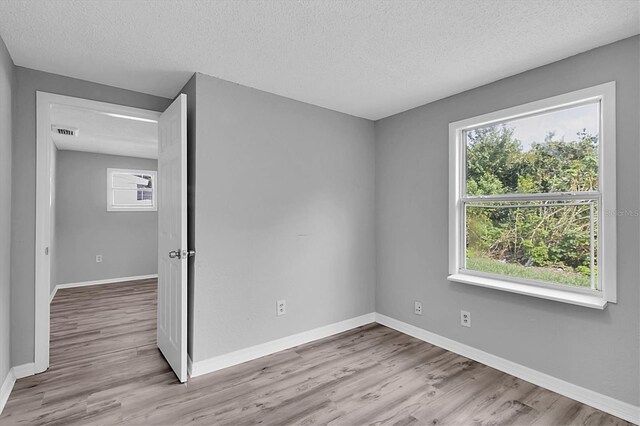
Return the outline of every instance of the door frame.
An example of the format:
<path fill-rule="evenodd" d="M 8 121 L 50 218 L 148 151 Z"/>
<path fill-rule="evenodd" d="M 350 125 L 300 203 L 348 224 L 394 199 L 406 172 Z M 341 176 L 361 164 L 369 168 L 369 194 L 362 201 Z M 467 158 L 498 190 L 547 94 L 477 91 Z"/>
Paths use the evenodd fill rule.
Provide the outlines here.
<path fill-rule="evenodd" d="M 160 116 L 161 112 L 73 97 L 37 91 L 36 96 L 36 191 L 35 256 L 35 314 L 34 373 L 44 372 L 49 366 L 50 310 L 50 301 L 51 263 L 49 254 L 53 245 L 52 232 L 55 225 L 51 223 L 52 211 L 52 187 L 51 183 L 54 177 L 54 165 L 52 159 L 55 145 L 51 136 L 51 106 L 55 105 L 86 109 L 108 114 L 124 115 L 141 119 L 157 121 Z M 45 254 L 45 248 L 49 248 L 49 253 Z"/>

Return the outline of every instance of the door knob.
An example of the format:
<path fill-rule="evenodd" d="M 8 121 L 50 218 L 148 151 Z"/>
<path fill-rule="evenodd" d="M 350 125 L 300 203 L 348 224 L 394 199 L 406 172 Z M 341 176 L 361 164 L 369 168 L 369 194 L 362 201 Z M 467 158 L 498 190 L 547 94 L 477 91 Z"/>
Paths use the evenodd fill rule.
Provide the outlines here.
<path fill-rule="evenodd" d="M 181 252 L 180 250 L 176 250 L 174 251 L 170 251 L 169 254 L 169 258 L 176 258 L 180 259 L 181 257 Z"/>

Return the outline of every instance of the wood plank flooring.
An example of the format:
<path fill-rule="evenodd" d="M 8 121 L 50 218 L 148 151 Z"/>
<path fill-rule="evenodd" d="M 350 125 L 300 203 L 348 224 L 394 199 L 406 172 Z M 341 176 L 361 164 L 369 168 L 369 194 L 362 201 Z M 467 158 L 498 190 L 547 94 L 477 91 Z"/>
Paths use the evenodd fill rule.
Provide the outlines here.
<path fill-rule="evenodd" d="M 178 425 L 189 423 L 207 425 L 326 425 L 468 425 L 472 424 L 557 425 L 620 425 L 628 423 L 602 412 L 445 350 L 376 324 L 369 325 L 220 371 L 192 379 L 186 384 L 179 383 L 155 346 L 156 330 L 156 280 L 144 281 L 59 290 L 51 305 L 51 368 L 42 374 L 18 380 L 0 419 L 0 424 L 59 425 L 89 424 Z"/>

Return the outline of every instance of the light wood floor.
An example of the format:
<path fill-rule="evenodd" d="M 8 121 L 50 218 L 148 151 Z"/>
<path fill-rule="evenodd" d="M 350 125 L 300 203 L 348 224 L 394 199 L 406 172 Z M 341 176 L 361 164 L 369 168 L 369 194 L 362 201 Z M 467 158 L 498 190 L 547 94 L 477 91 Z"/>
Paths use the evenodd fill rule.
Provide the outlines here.
<path fill-rule="evenodd" d="M 192 379 L 186 384 L 179 384 L 155 346 L 156 296 L 155 279 L 128 283 L 59 290 L 51 306 L 51 368 L 42 374 L 18 380 L 0 420 L 0 424 L 137 424 L 168 425 L 189 423 L 229 425 L 266 424 L 397 425 L 475 424 L 602 425 L 627 424 L 621 420 L 478 363 L 379 325 L 373 324 L 214 373 Z"/>

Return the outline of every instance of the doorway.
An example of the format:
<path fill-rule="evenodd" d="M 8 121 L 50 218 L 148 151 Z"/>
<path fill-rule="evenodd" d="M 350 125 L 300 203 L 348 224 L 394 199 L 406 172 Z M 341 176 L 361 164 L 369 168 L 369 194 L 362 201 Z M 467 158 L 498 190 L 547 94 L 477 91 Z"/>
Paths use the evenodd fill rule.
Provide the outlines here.
<path fill-rule="evenodd" d="M 50 330 L 50 304 L 54 290 L 70 278 L 58 279 L 57 244 L 62 238 L 56 234 L 56 200 L 57 161 L 60 153 L 75 151 L 100 155 L 150 159 L 154 157 L 158 167 L 112 167 L 103 175 L 106 185 L 105 210 L 93 225 L 97 231 L 125 212 L 149 212 L 157 210 L 156 272 L 158 277 L 157 345 L 180 380 L 186 382 L 186 280 L 188 251 L 186 245 L 186 95 L 180 95 L 164 113 L 41 92 L 37 92 L 37 157 L 36 234 L 35 349 L 34 357 L 36 374 L 49 368 Z M 118 279 L 71 280 L 70 286 L 100 284 Z M 85 163 L 85 172 L 71 178 L 81 189 L 83 176 L 96 175 Z M 128 272 L 116 278 L 146 279 L 153 278 L 153 274 L 136 275 Z M 96 264 L 105 262 L 104 253 L 90 253 Z M 67 263 L 73 262 L 74 253 L 67 253 L 68 245 L 64 254 Z M 119 256 L 115 240 L 116 249 L 111 248 L 110 258 Z M 73 213 L 66 209 L 65 216 Z M 80 251 L 76 255 L 86 255 Z"/>

